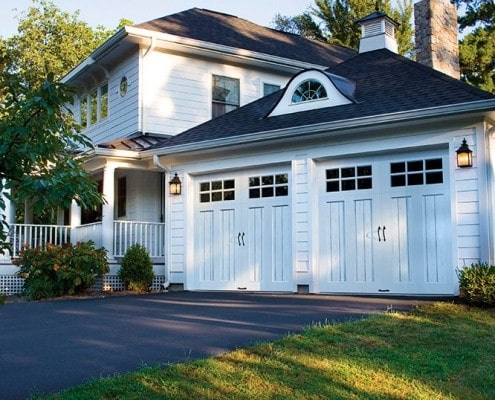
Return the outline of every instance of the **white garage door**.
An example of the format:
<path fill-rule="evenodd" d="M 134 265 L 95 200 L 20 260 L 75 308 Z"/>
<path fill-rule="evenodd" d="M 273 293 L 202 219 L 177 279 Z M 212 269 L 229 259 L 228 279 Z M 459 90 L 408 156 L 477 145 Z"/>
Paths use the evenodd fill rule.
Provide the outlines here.
<path fill-rule="evenodd" d="M 195 245 L 194 263 L 195 287 L 201 290 L 239 290 L 284 291 L 293 290 L 293 283 L 291 253 L 291 229 L 289 181 L 289 172 L 284 169 L 272 169 L 238 173 L 206 176 L 198 177 L 196 184 Z"/>
<path fill-rule="evenodd" d="M 319 169 L 319 188 L 320 232 L 318 265 L 320 292 L 363 293 L 434 294 L 452 293 L 451 224 L 447 167 L 448 159 L 442 151 L 394 156 L 342 160 L 323 163 Z"/>

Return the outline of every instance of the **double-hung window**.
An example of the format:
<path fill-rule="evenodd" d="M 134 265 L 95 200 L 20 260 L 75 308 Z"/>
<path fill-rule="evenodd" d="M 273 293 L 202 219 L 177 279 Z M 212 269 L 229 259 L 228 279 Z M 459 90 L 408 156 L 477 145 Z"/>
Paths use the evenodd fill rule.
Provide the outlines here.
<path fill-rule="evenodd" d="M 239 91 L 240 84 L 238 79 L 230 78 L 229 77 L 213 75 L 212 80 L 212 118 L 215 118 L 238 108 L 240 104 L 240 89 Z"/>
<path fill-rule="evenodd" d="M 92 90 L 89 94 L 85 95 L 80 98 L 80 123 L 83 128 L 98 123 L 107 117 L 109 108 L 108 104 L 109 100 L 108 86 L 108 82 L 105 82 L 104 84 Z"/>

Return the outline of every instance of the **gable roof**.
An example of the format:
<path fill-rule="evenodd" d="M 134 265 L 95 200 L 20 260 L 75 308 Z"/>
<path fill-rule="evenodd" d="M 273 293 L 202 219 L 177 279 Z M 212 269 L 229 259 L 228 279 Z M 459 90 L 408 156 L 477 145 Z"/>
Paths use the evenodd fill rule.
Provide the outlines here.
<path fill-rule="evenodd" d="M 354 56 L 356 52 L 350 49 L 314 40 L 310 40 L 298 35 L 282 32 L 261 26 L 244 19 L 226 14 L 198 8 L 193 8 L 188 10 L 135 25 L 134 27 L 206 42 L 237 48 L 315 64 L 327 66 L 337 64 Z"/>
<path fill-rule="evenodd" d="M 196 144 L 204 144 L 230 138 L 231 142 L 243 141 L 248 134 L 263 134 L 267 138 L 275 134 L 278 130 L 325 124 L 341 125 L 348 121 L 354 122 L 368 118 L 378 118 L 390 115 L 395 119 L 399 118 L 398 113 L 417 113 L 428 111 L 429 115 L 442 115 L 445 106 L 462 105 L 473 103 L 470 107 L 476 107 L 478 102 L 489 99 L 489 103 L 482 106 L 495 110 L 495 96 L 423 65 L 384 49 L 360 54 L 349 60 L 328 69 L 328 72 L 345 77 L 356 83 L 355 103 L 270 117 L 266 117 L 283 95 L 284 89 L 217 118 L 204 123 L 169 139 L 158 147 L 164 148 Z"/>

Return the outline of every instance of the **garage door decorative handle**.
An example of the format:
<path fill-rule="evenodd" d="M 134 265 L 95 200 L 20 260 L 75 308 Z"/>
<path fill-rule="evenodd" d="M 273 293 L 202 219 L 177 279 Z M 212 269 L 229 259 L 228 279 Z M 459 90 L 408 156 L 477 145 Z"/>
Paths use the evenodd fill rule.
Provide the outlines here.
<path fill-rule="evenodd" d="M 386 239 L 385 232 L 386 228 L 384 225 L 382 229 L 380 226 L 378 226 L 378 237 L 379 241 L 382 241 L 382 238 L 383 236 L 383 240 L 385 243 Z M 382 230 L 382 237 L 380 235 L 380 231 Z"/>
<path fill-rule="evenodd" d="M 245 246 L 245 240 L 244 242 L 245 233 L 243 232 L 241 237 L 242 241 L 242 245 Z"/>
<path fill-rule="evenodd" d="M 238 239 L 238 245 L 241 246 L 241 239 L 240 241 L 241 237 L 241 233 L 239 232 L 237 239 Z"/>
<path fill-rule="evenodd" d="M 244 240 L 245 234 L 243 231 L 242 235 L 240 231 L 238 234 L 237 240 L 238 238 L 238 245 L 241 246 L 245 246 L 245 242 Z M 242 239 L 242 243 L 241 245 L 241 241 Z"/>

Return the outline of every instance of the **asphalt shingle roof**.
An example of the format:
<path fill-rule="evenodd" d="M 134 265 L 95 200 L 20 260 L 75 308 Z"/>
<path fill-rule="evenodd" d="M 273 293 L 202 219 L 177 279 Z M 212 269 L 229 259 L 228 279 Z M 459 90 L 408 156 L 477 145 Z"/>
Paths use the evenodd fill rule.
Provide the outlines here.
<path fill-rule="evenodd" d="M 336 64 L 355 56 L 356 51 L 340 46 L 333 45 L 319 41 L 307 39 L 301 36 L 282 32 L 255 24 L 247 20 L 230 15 L 199 8 L 193 8 L 188 10 L 135 25 L 135 27 L 203 41 L 290 59 L 328 66 Z"/>
<path fill-rule="evenodd" d="M 366 117 L 438 107 L 495 98 L 492 94 L 478 89 L 428 67 L 384 49 L 360 54 L 338 65 L 331 67 L 326 71 L 353 80 L 356 84 L 355 103 L 271 117 L 266 118 L 283 94 L 283 89 L 215 119 L 211 120 L 171 138 L 158 147 L 167 147 L 262 132 L 294 127 Z"/>

